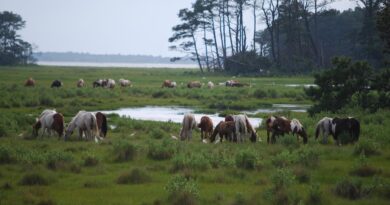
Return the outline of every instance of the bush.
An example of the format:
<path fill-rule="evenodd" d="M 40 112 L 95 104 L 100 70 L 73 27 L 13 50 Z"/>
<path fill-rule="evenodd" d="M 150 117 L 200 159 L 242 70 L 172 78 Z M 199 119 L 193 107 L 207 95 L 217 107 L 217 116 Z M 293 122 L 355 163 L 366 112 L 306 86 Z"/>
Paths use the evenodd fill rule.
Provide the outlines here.
<path fill-rule="evenodd" d="M 47 159 L 46 164 L 49 169 L 55 170 L 67 167 L 67 163 L 71 162 L 73 159 L 72 155 L 68 154 L 70 153 L 59 151 L 51 151 L 46 154 L 47 155 Z"/>
<path fill-rule="evenodd" d="M 297 150 L 295 153 L 297 157 L 296 158 L 296 162 L 302 165 L 309 167 L 316 167 L 319 163 L 319 154 L 315 149 L 311 148 L 305 146 Z"/>
<path fill-rule="evenodd" d="M 178 154 L 172 159 L 173 165 L 173 166 L 172 170 L 175 171 L 181 170 L 192 169 L 197 170 L 204 171 L 210 168 L 211 166 L 209 160 L 202 155 L 200 154 L 191 154 L 193 155 Z"/>
<path fill-rule="evenodd" d="M 0 164 L 4 164 L 11 163 L 15 161 L 14 157 L 12 155 L 12 150 L 9 148 L 3 145 L 1 146 L 0 147 Z"/>
<path fill-rule="evenodd" d="M 168 183 L 165 187 L 169 195 L 169 199 L 173 201 L 174 204 L 196 204 L 197 200 L 199 196 L 199 189 L 197 184 L 193 179 L 189 178 L 190 179 L 183 177 L 185 176 L 177 175 L 170 179 Z"/>
<path fill-rule="evenodd" d="M 113 149 L 115 157 L 114 160 L 117 162 L 121 162 L 133 160 L 136 156 L 137 153 L 136 148 L 136 147 L 125 140 L 119 140 L 113 144 Z"/>
<path fill-rule="evenodd" d="M 310 180 L 310 175 L 308 171 L 304 167 L 298 166 L 293 169 L 293 172 L 296 177 L 296 179 L 297 179 L 299 183 L 308 183 Z"/>
<path fill-rule="evenodd" d="M 99 160 L 93 155 L 88 155 L 84 160 L 84 166 L 90 167 L 95 166 L 99 163 Z"/>
<path fill-rule="evenodd" d="M 123 173 L 118 177 L 117 182 L 119 184 L 140 184 L 145 183 L 150 181 L 150 176 L 149 176 L 142 170 L 135 168 L 137 169 L 133 169 L 131 172 L 127 172 Z"/>
<path fill-rule="evenodd" d="M 164 141 L 160 144 L 153 144 L 155 143 L 150 144 L 148 151 L 148 156 L 150 159 L 157 160 L 166 160 L 172 158 L 172 157 L 174 153 L 174 149 L 171 144 L 167 141 Z"/>
<path fill-rule="evenodd" d="M 281 168 L 286 167 L 293 163 L 295 160 L 295 155 L 287 150 L 286 150 L 271 158 L 271 163 L 276 167 Z"/>
<path fill-rule="evenodd" d="M 309 189 L 309 193 L 307 201 L 307 204 L 321 204 L 322 200 L 322 192 L 321 192 L 319 184 L 312 184 Z"/>
<path fill-rule="evenodd" d="M 362 182 L 359 180 L 343 179 L 343 180 L 337 183 L 334 192 L 335 190 L 335 194 L 341 197 L 355 200 L 367 195 L 369 192 L 369 190 L 363 187 Z"/>
<path fill-rule="evenodd" d="M 378 155 L 380 154 L 380 151 L 379 144 L 376 143 L 372 141 L 366 140 L 362 141 L 361 141 L 356 144 L 355 143 L 353 154 L 356 155 L 361 155 L 363 152 L 365 156 Z"/>
<path fill-rule="evenodd" d="M 49 182 L 45 177 L 40 174 L 36 173 L 30 173 L 25 175 L 24 175 L 20 181 L 19 184 L 24 185 L 48 185 L 49 183 Z"/>
<path fill-rule="evenodd" d="M 282 188 L 286 188 L 293 184 L 295 179 L 295 177 L 292 172 L 288 169 L 284 168 L 280 169 L 277 169 L 271 176 L 271 181 L 272 181 L 274 185 L 276 190 Z"/>
<path fill-rule="evenodd" d="M 236 156 L 236 161 L 235 159 L 236 165 L 239 168 L 251 170 L 255 169 L 258 163 L 257 157 L 255 152 L 251 150 L 247 149 L 248 150 L 240 151 Z"/>
<path fill-rule="evenodd" d="M 165 137 L 167 137 L 167 135 L 163 130 L 159 128 L 156 128 L 152 130 L 150 134 L 150 136 L 154 139 L 161 139 Z"/>

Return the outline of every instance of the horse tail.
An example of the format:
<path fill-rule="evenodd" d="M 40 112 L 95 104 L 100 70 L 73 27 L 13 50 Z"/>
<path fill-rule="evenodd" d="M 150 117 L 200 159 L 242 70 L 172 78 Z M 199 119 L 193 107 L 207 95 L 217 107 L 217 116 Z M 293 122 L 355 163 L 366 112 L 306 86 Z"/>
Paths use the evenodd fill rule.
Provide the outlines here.
<path fill-rule="evenodd" d="M 108 129 L 106 116 L 103 114 L 102 115 L 103 119 L 102 117 L 103 122 L 102 120 L 102 125 L 101 129 L 104 137 L 106 137 L 107 131 Z"/>
<path fill-rule="evenodd" d="M 316 140 L 318 137 L 320 132 L 321 124 L 322 123 L 318 123 L 316 127 L 315 138 Z"/>
<path fill-rule="evenodd" d="M 215 138 L 218 133 L 220 129 L 220 124 L 221 126 L 222 121 L 219 123 L 218 123 L 213 132 L 210 138 L 210 142 L 214 142 L 215 140 Z"/>

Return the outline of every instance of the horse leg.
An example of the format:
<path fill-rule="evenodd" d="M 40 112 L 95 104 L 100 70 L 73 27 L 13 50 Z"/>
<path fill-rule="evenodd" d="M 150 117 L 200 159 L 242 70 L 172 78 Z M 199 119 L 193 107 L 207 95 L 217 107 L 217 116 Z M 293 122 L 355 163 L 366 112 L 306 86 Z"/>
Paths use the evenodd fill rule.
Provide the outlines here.
<path fill-rule="evenodd" d="M 83 132 L 81 128 L 79 128 L 79 140 L 83 140 L 82 139 Z"/>
<path fill-rule="evenodd" d="M 202 142 L 204 137 L 203 134 L 204 136 L 204 131 L 202 129 L 201 131 L 201 140 Z"/>
<path fill-rule="evenodd" d="M 272 132 L 271 140 L 271 144 L 275 144 L 276 140 L 275 135 L 277 134 L 274 132 Z"/>
<path fill-rule="evenodd" d="M 270 142 L 270 138 L 269 140 L 270 135 L 269 137 L 270 132 L 267 128 L 267 142 L 269 145 Z"/>

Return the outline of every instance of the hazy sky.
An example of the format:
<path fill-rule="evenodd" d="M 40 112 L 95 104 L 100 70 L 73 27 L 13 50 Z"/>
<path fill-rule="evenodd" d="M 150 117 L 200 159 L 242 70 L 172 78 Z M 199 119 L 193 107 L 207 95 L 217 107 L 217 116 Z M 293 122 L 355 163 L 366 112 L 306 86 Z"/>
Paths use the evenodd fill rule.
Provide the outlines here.
<path fill-rule="evenodd" d="M 178 54 L 168 50 L 169 45 L 168 39 L 172 34 L 171 27 L 179 23 L 177 16 L 178 11 L 182 8 L 189 7 L 196 0 L 76 0 L 0 0 L 0 11 L 12 11 L 21 15 L 26 22 L 26 26 L 20 33 L 23 39 L 31 43 L 36 46 L 36 51 L 61 51 L 86 52 L 100 54 L 144 54 L 151 55 L 172 56 Z M 354 2 L 346 0 L 334 2 L 331 7 L 343 10 L 356 6 Z"/>

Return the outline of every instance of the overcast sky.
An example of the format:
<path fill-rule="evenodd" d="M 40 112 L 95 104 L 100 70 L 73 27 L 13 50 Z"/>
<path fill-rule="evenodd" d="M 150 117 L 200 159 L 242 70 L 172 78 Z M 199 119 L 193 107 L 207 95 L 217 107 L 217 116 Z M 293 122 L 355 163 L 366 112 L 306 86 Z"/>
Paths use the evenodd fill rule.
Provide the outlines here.
<path fill-rule="evenodd" d="M 68 51 L 79 52 L 87 52 L 97 54 L 139 54 L 167 56 L 173 56 L 178 54 L 168 50 L 169 45 L 168 39 L 172 34 L 171 27 L 179 23 L 177 14 L 180 9 L 190 7 L 195 0 L 144 0 L 140 1 L 136 0 L 0 0 L 0 11 L 11 11 L 21 15 L 26 22 L 26 26 L 20 33 L 23 39 L 31 43 L 36 47 L 36 51 L 53 51 L 64 52 Z M 354 7 L 357 4 L 348 0 L 343 0 L 332 3 L 331 7 L 341 10 Z M 259 22 L 259 27 L 262 27 L 263 22 Z"/>

